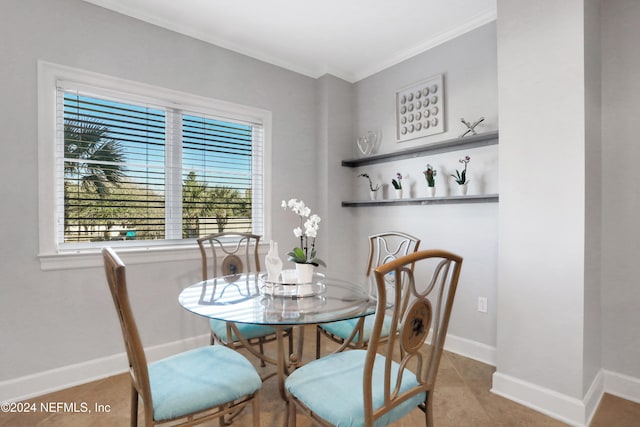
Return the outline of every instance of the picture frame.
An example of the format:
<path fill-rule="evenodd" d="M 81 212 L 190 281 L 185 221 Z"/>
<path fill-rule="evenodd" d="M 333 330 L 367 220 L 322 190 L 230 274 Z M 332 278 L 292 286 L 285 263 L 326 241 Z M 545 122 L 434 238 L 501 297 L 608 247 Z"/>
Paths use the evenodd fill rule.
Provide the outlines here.
<path fill-rule="evenodd" d="M 445 132 L 445 101 L 444 76 L 440 74 L 397 90 L 395 94 L 396 118 L 396 135 L 397 143 L 426 136 Z"/>

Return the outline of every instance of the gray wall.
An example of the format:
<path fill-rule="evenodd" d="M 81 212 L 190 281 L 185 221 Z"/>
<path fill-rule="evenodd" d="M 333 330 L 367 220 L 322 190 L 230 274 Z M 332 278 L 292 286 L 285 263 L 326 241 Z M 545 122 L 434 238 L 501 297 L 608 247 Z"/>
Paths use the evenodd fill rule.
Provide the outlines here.
<path fill-rule="evenodd" d="M 496 378 L 514 378 L 576 398 L 582 398 L 583 373 L 585 237 L 585 164 L 585 133 L 584 22 L 581 2 L 556 2 L 552 0 L 534 3 L 523 1 L 499 1 L 498 49 L 501 134 L 500 155 L 500 200 L 498 311 L 498 351 Z M 507 395 L 508 387 L 501 385 L 499 391 Z"/>
<path fill-rule="evenodd" d="M 638 141 L 638 123 L 640 91 L 640 50 L 637 42 L 640 38 L 640 3 L 634 0 L 610 0 L 602 10 L 602 120 L 603 232 L 602 302 L 603 316 L 603 367 L 608 370 L 640 379 L 640 327 L 640 289 L 637 266 L 640 255 L 638 216 L 640 209 L 640 191 L 638 187 L 637 173 L 640 156 L 640 145 Z"/>
<path fill-rule="evenodd" d="M 484 115 L 485 121 L 475 129 L 480 133 L 498 129 L 496 35 L 495 21 L 360 81 L 355 84 L 356 120 L 356 135 L 365 135 L 368 130 L 379 130 L 383 136 L 379 153 L 396 151 L 456 137 L 466 129 L 459 118 L 474 121 Z M 356 235 L 358 264 L 365 267 L 366 237 L 371 234 L 387 230 L 405 231 L 422 239 L 421 248 L 440 248 L 453 251 L 465 257 L 449 333 L 489 347 L 495 348 L 497 236 L 497 203 L 477 204 L 347 208 L 355 212 L 358 226 Z M 391 182 L 397 172 L 402 172 L 404 193 L 410 192 L 412 197 L 427 197 L 427 187 L 423 172 L 428 162 L 437 169 L 436 184 L 436 195 L 457 195 L 457 185 L 449 175 L 462 166 L 457 160 L 464 155 L 471 155 L 468 171 L 470 182 L 469 194 L 498 193 L 498 148 L 494 146 L 430 155 L 418 158 L 360 167 L 352 171 L 352 199 L 368 199 L 368 182 L 356 175 L 366 171 L 378 183 L 383 183 L 385 187 L 382 191 L 386 198 L 394 198 Z M 444 133 L 398 143 L 395 138 L 395 91 L 438 74 L 444 74 L 446 120 Z M 479 296 L 487 297 L 489 313 L 485 314 L 477 311 L 477 300 Z M 492 350 L 489 355 L 472 354 L 491 362 Z M 355 138 L 351 143 L 352 157 L 356 157 Z M 475 349 L 466 347 L 462 352 Z M 453 338 L 447 344 L 454 344 Z"/>
<path fill-rule="evenodd" d="M 37 112 L 36 63 L 41 60 L 103 73 L 113 76 L 270 110 L 273 114 L 272 157 L 273 200 L 278 201 L 295 196 L 313 204 L 318 196 L 315 150 L 316 134 L 316 81 L 312 79 L 76 0 L 36 1 L 0 1 L 0 85 L 1 101 L 0 168 L 2 175 L 0 216 L 3 220 L 0 254 L 0 332 L 3 349 L 0 353 L 0 381 L 71 365 L 123 352 L 122 340 L 101 268 L 42 272 L 38 261 Z M 145 345 L 155 346 L 208 332 L 206 322 L 180 309 L 176 303 L 179 289 L 199 279 L 199 265 L 194 251 L 194 261 L 131 265 L 129 269 L 133 300 Z M 280 242 L 281 253 L 288 245 L 284 242 L 296 243 L 291 231 L 295 224 L 294 218 L 277 214 L 273 219 L 273 237 Z M 302 186 L 293 176 L 301 176 L 312 185 Z"/>
<path fill-rule="evenodd" d="M 318 141 L 317 158 L 319 174 L 317 183 L 320 189 L 318 206 L 324 232 L 320 234 L 319 241 L 320 247 L 330 248 L 323 259 L 331 269 L 332 274 L 349 274 L 354 272 L 354 265 L 356 271 L 362 273 L 360 265 L 355 263 L 355 252 L 356 240 L 354 236 L 355 214 L 352 210 L 341 208 L 341 202 L 349 197 L 351 176 L 350 171 L 340 166 L 342 160 L 351 156 L 351 143 L 354 137 L 354 85 L 331 75 L 326 75 L 318 79 L 317 92 L 318 112 L 317 117 Z"/>

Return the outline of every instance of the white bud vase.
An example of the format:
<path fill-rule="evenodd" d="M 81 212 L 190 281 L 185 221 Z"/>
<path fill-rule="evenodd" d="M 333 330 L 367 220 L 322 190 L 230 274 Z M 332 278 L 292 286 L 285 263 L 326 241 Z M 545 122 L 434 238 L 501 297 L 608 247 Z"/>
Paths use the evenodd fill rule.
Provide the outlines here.
<path fill-rule="evenodd" d="M 278 254 L 278 243 L 270 240 L 270 249 L 265 258 L 265 266 L 267 270 L 268 275 L 268 279 L 270 282 L 274 282 L 278 281 L 280 274 L 282 270 L 283 263 Z"/>
<path fill-rule="evenodd" d="M 370 199 L 372 200 L 376 200 L 377 198 L 377 191 L 370 191 Z"/>
<path fill-rule="evenodd" d="M 315 266 L 312 264 L 296 263 L 297 279 L 297 284 L 307 283 L 311 283 L 313 278 L 313 274 Z"/>

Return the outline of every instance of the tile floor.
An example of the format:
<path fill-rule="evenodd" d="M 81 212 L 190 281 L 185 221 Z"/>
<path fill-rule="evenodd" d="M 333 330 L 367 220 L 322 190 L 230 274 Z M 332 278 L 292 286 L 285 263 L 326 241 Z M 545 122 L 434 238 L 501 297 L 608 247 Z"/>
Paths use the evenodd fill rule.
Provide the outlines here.
<path fill-rule="evenodd" d="M 516 403 L 493 394 L 489 391 L 494 367 L 445 351 L 442 358 L 434 402 L 434 419 L 436 427 L 453 427 L 538 426 L 543 427 L 564 426 L 565 424 Z M 129 426 L 129 384 L 127 374 L 122 374 L 27 400 L 40 406 L 40 402 L 61 402 L 79 405 L 84 402 L 92 413 L 46 413 L 39 411 L 32 414 L 14 414 L 0 413 L 0 426 L 33 427 L 37 426 L 94 427 Z M 605 395 L 590 427 L 640 427 L 640 405 L 609 395 Z M 275 378 L 266 381 L 261 392 L 261 421 L 263 427 L 282 427 L 285 419 L 285 406 L 278 393 Z M 413 413 L 392 425 L 396 427 L 413 427 L 424 425 L 424 414 L 416 409 Z M 310 361 L 315 351 L 315 331 L 307 327 L 305 335 L 305 352 L 303 360 Z M 251 425 L 251 411 L 244 411 L 232 425 L 240 427 Z M 302 415 L 298 414 L 298 427 L 311 427 L 311 423 Z M 108 413 L 96 411 L 96 405 L 101 405 L 106 412 L 108 404 Z M 323 339 L 324 348 L 328 349 L 330 345 Z M 217 420 L 207 425 L 218 426 Z M 138 425 L 143 425 L 141 416 Z"/>

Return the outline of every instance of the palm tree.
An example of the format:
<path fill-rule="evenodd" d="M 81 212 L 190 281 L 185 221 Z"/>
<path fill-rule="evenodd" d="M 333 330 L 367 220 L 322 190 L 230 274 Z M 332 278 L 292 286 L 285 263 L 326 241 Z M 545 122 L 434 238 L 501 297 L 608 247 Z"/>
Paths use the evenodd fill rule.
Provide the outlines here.
<path fill-rule="evenodd" d="M 65 161 L 64 166 L 65 176 L 77 178 L 82 187 L 89 191 L 94 191 L 101 197 L 105 197 L 109 192 L 109 185 L 119 186 L 125 176 L 123 163 L 125 156 L 119 140 L 111 139 L 109 127 L 94 119 L 88 118 L 81 119 L 65 119 L 64 130 L 64 154 L 66 159 L 73 159 L 73 161 Z"/>
<path fill-rule="evenodd" d="M 200 227 L 199 221 L 201 217 L 207 214 L 209 209 L 205 200 L 207 188 L 206 183 L 200 183 L 197 179 L 195 171 L 190 171 L 183 184 L 182 194 L 183 204 L 182 202 L 183 212 L 183 238 L 190 238 L 199 237 Z"/>
<path fill-rule="evenodd" d="M 90 218 L 95 218 L 97 213 L 102 213 L 101 209 L 96 210 L 95 202 L 91 202 L 90 194 L 86 194 L 78 199 L 80 188 L 89 193 L 96 193 L 101 200 L 108 196 L 110 185 L 119 186 L 125 176 L 123 162 L 125 157 L 119 141 L 110 138 L 110 129 L 101 122 L 91 118 L 85 117 L 81 119 L 65 119 L 64 128 L 64 155 L 66 160 L 64 164 L 65 181 L 64 186 L 64 221 L 65 231 L 73 224 L 83 228 L 86 232 L 91 223 Z M 73 201 L 69 191 L 74 191 L 77 200 Z"/>
<path fill-rule="evenodd" d="M 230 187 L 222 186 L 217 186 L 210 189 L 206 182 L 202 182 L 198 181 L 195 171 L 190 171 L 183 183 L 182 191 L 183 201 L 183 237 L 186 238 L 200 237 L 200 221 L 207 218 L 210 214 L 215 219 L 218 232 L 223 232 L 227 225 L 230 218 L 237 214 L 237 210 L 242 207 L 242 199 L 238 191 Z"/>
<path fill-rule="evenodd" d="M 228 187 L 223 186 L 219 187 L 215 187 L 210 191 L 209 198 L 209 202 L 212 206 L 211 211 L 216 220 L 218 232 L 223 232 L 227 225 L 230 217 L 234 215 L 237 208 L 240 197 L 239 192 L 235 189 Z"/>

